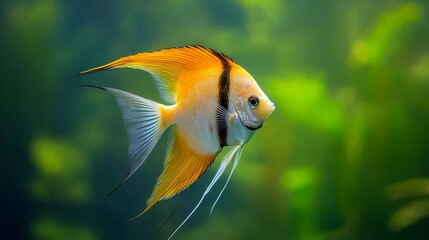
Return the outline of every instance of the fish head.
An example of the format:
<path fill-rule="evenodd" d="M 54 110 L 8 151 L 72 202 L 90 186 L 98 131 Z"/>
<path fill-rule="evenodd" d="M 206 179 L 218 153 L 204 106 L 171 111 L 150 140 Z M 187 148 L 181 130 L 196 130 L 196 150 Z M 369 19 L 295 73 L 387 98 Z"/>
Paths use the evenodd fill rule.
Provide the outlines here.
<path fill-rule="evenodd" d="M 233 80 L 236 84 L 235 92 L 236 91 L 235 107 L 237 115 L 242 125 L 251 130 L 259 129 L 274 110 L 275 106 L 258 85 L 256 81 L 247 73 L 239 75 Z"/>

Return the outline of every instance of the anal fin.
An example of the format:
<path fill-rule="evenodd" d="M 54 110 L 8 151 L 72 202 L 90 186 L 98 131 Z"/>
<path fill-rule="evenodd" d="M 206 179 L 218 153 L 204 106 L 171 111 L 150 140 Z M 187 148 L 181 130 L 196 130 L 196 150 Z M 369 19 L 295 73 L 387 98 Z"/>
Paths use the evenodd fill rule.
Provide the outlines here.
<path fill-rule="evenodd" d="M 150 198 L 147 201 L 147 205 L 143 213 L 152 207 L 158 201 L 171 198 L 185 189 L 195 182 L 206 170 L 211 164 L 216 157 L 218 153 L 205 155 L 205 154 L 198 153 L 189 146 L 185 138 L 176 127 L 174 130 L 172 142 L 168 150 L 163 171 L 159 178 Z"/>

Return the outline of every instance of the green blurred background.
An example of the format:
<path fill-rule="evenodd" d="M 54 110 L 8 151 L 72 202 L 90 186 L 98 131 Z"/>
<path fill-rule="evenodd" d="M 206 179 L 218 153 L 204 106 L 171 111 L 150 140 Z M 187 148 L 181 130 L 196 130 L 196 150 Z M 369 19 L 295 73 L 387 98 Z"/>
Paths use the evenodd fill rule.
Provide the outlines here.
<path fill-rule="evenodd" d="M 190 44 L 202 44 L 226 53 L 251 73 L 276 106 L 274 113 L 246 146 L 240 163 L 230 183 L 211 216 L 210 208 L 223 184 L 218 184 L 191 219 L 176 235 L 174 239 L 425 239 L 429 234 L 429 1 L 312 1 L 258 0 L 178 1 L 49 0 L 25 1 L 7 0 L 1 2 L 1 126 L 2 165 L 1 170 L 1 239 L 149 239 L 174 209 L 175 213 L 159 234 L 157 239 L 165 239 L 184 218 L 198 201 L 218 166 L 218 160 L 195 185 L 169 201 L 162 201 L 141 218 L 128 223 L 121 223 L 142 210 L 162 167 L 166 142 L 164 137 L 143 167 L 111 197 L 103 201 L 103 197 L 116 186 L 128 171 L 127 138 L 119 110 L 112 96 L 95 89 L 78 88 L 82 83 L 118 88 L 161 102 L 149 74 L 134 70 L 113 70 L 69 80 L 74 73 L 134 53 Z"/>

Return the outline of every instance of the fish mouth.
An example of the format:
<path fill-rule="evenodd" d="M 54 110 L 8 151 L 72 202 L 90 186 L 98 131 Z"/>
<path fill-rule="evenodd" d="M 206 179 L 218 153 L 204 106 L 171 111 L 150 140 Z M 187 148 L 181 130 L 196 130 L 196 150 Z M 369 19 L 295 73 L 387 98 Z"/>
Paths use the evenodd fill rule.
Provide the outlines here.
<path fill-rule="evenodd" d="M 245 124 L 242 119 L 240 115 L 242 114 L 237 114 L 240 121 L 242 125 L 246 127 L 248 129 L 252 131 L 253 131 L 257 130 L 263 126 L 263 123 L 258 124 L 260 125 L 255 126 L 250 126 Z M 252 123 L 255 123 L 255 125 L 257 124 L 251 120 L 247 117 L 247 120 Z"/>
<path fill-rule="evenodd" d="M 263 125 L 263 124 L 262 122 L 259 126 L 255 127 L 251 127 L 246 125 L 242 123 L 244 127 L 245 126 L 247 129 L 254 131 L 262 127 Z"/>

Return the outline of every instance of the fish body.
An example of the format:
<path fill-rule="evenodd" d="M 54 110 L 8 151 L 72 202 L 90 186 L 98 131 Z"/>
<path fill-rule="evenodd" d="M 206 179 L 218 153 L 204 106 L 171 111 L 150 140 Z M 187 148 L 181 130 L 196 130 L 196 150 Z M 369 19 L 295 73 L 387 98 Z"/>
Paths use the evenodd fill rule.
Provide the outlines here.
<path fill-rule="evenodd" d="M 151 195 L 147 201 L 146 207 L 139 216 L 148 210 L 158 201 L 170 198 L 187 188 L 199 178 L 212 163 L 224 146 L 235 146 L 225 157 L 215 177 L 206 191 L 207 193 L 223 172 L 233 157 L 236 157 L 234 167 L 238 162 L 243 146 L 262 125 L 274 109 L 274 105 L 260 88 L 252 76 L 229 57 L 212 49 L 196 45 L 190 46 L 166 49 L 154 52 L 148 52 L 120 58 L 110 63 L 78 73 L 77 76 L 114 68 L 131 68 L 143 70 L 151 74 L 155 81 L 156 86 L 162 98 L 168 105 L 161 104 L 123 91 L 111 88 L 100 88 L 113 94 L 116 98 L 122 112 L 129 139 L 129 155 L 131 162 L 130 172 L 121 184 L 127 180 L 142 164 L 152 150 L 163 133 L 168 129 L 172 128 L 163 170 Z"/>

